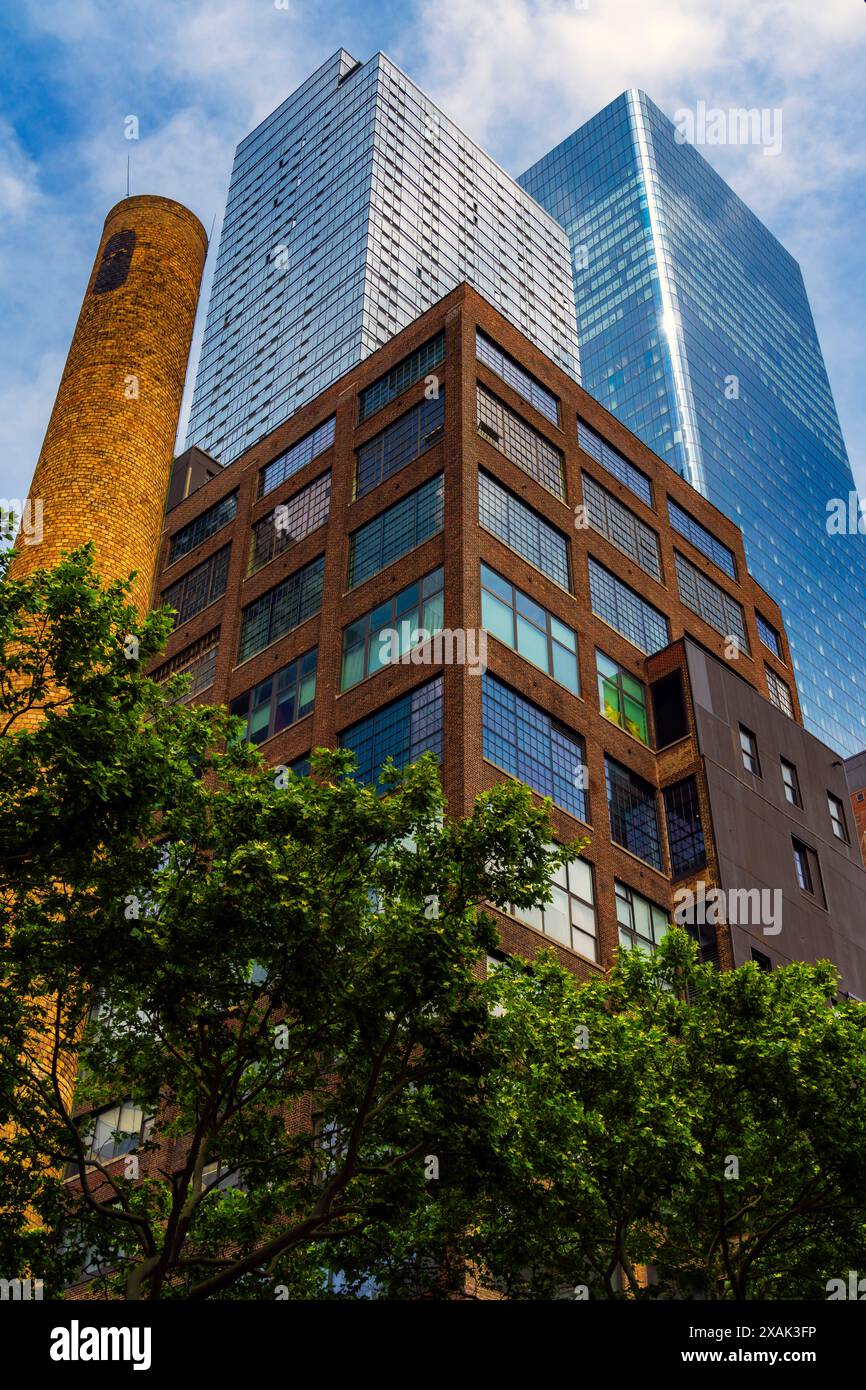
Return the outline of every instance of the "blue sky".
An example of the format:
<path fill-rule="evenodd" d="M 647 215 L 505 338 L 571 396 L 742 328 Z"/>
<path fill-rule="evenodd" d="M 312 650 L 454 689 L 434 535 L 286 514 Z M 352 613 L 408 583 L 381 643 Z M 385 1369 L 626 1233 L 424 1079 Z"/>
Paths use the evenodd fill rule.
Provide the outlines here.
<path fill-rule="evenodd" d="M 340 45 L 362 60 L 382 48 L 507 169 L 516 174 L 625 88 L 640 85 L 670 114 L 682 107 L 769 107 L 783 110 L 783 152 L 770 159 L 753 145 L 702 150 L 801 263 L 858 484 L 866 492 L 866 394 L 861 385 L 866 359 L 866 122 L 861 84 L 866 62 L 866 4 L 855 0 L 585 0 L 210 0 L 5 0 L 0 18 L 0 498 L 26 495 L 105 213 L 125 192 L 127 155 L 132 155 L 131 191 L 170 195 L 192 206 L 208 229 L 216 218 L 213 258 L 235 143 Z M 124 139 L 124 120 L 139 117 L 140 140 Z"/>

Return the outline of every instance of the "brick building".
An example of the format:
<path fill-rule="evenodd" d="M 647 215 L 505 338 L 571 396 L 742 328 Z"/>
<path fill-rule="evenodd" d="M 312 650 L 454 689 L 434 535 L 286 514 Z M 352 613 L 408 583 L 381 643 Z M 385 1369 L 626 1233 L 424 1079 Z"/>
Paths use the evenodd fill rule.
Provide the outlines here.
<path fill-rule="evenodd" d="M 725 964 L 833 957 L 843 972 L 842 989 L 866 998 L 865 873 L 850 828 L 844 767 L 831 751 L 804 730 L 780 608 L 747 572 L 740 530 L 621 425 L 474 290 L 464 283 L 222 470 L 197 449 L 178 458 L 153 597 L 178 609 L 178 623 L 156 673 L 190 672 L 193 698 L 232 705 L 269 761 L 303 770 L 311 748 L 340 743 L 356 751 L 361 774 L 371 781 L 386 754 L 407 762 L 430 747 L 440 755 L 444 788 L 454 814 L 466 813 L 478 792 L 511 774 L 552 799 L 556 835 L 591 838 L 585 857 L 569 868 L 544 912 L 500 917 L 503 949 L 528 955 L 553 942 L 563 962 L 582 976 L 610 965 L 619 942 L 651 948 L 668 922 L 678 891 L 690 886 L 701 903 L 711 888 L 781 895 L 771 918 L 696 925 L 704 956 Z"/>

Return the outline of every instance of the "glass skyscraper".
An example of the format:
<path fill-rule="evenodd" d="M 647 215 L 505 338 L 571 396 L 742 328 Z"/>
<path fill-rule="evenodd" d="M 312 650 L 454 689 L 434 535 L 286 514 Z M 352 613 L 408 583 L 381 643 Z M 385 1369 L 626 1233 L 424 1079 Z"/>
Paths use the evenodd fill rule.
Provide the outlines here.
<path fill-rule="evenodd" d="M 564 225 L 571 242 L 583 385 L 677 471 L 743 528 L 751 572 L 783 607 L 807 727 L 833 747 L 849 754 L 866 746 L 866 536 L 827 533 L 828 502 L 850 497 L 854 484 L 800 269 L 795 261 L 691 144 L 677 143 L 675 126 L 644 93 L 630 89 L 532 166 L 518 181 Z"/>
<path fill-rule="evenodd" d="M 227 464 L 463 281 L 468 281 L 568 373 L 578 375 L 578 353 L 568 237 L 560 226 L 381 53 L 362 65 L 341 49 L 237 147 L 186 439 Z"/>

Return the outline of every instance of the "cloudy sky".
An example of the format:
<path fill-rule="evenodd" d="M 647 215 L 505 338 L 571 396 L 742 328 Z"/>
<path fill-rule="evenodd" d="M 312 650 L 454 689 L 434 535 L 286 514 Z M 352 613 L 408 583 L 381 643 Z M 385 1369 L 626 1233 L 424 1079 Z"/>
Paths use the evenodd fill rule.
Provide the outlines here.
<path fill-rule="evenodd" d="M 705 101 L 709 106 L 782 108 L 784 148 L 777 159 L 749 146 L 703 151 L 802 264 L 858 484 L 866 491 L 866 394 L 860 385 L 866 359 L 866 122 L 861 90 L 866 61 L 866 6 L 859 0 L 612 0 L 137 0 L 3 0 L 0 21 L 0 498 L 25 496 L 106 211 L 125 193 L 127 155 L 131 155 L 131 190 L 175 196 L 196 211 L 208 229 L 216 218 L 212 263 L 235 144 L 338 46 L 362 60 L 383 49 L 508 170 L 518 173 L 626 87 L 642 86 L 667 113 Z M 140 140 L 123 137 L 128 115 L 139 118 Z"/>

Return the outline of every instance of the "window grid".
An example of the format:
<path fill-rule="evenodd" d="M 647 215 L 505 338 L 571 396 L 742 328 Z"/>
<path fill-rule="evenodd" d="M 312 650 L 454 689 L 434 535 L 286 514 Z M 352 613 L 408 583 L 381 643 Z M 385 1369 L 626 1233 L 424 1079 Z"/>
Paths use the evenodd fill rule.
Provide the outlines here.
<path fill-rule="evenodd" d="M 605 762 L 606 785 L 611 834 L 613 841 L 660 871 L 663 866 L 655 789 L 632 771 L 607 756 Z"/>
<path fill-rule="evenodd" d="M 787 684 L 772 671 L 770 667 L 765 667 L 769 696 L 772 703 L 789 717 L 793 718 L 794 711 L 790 689 Z"/>
<path fill-rule="evenodd" d="M 242 611 L 238 661 L 242 662 L 294 628 L 320 610 L 322 597 L 324 560 L 323 554 L 289 576 L 274 588 L 268 591 Z"/>
<path fill-rule="evenodd" d="M 673 528 L 733 580 L 737 579 L 736 561 L 733 552 L 670 497 L 668 503 L 669 517 Z"/>
<path fill-rule="evenodd" d="M 417 350 L 397 364 L 387 373 L 362 391 L 359 398 L 359 422 L 362 423 L 444 359 L 445 349 L 444 333 L 440 333 Z"/>
<path fill-rule="evenodd" d="M 780 637 L 776 629 L 756 610 L 756 623 L 760 640 L 773 654 L 782 660 L 782 654 Z"/>
<path fill-rule="evenodd" d="M 623 553 L 630 557 L 645 571 L 660 582 L 662 573 L 658 539 L 654 531 L 637 518 L 632 512 L 587 474 L 582 473 L 583 499 L 589 523 Z"/>
<path fill-rule="evenodd" d="M 432 751 L 440 760 L 442 755 L 443 679 L 440 675 L 355 724 L 340 735 L 340 745 L 354 753 L 357 760 L 356 780 L 377 786 L 380 771 L 387 757 L 392 757 L 396 765 L 401 768 L 418 759 L 423 752 Z"/>
<path fill-rule="evenodd" d="M 570 578 L 567 540 L 560 532 L 488 475 L 483 472 L 479 474 L 479 523 L 564 589 L 570 592 Z"/>
<path fill-rule="evenodd" d="M 562 452 L 512 410 L 478 383 L 476 387 L 477 417 L 477 431 L 513 463 L 561 500 L 565 500 L 565 490 Z"/>
<path fill-rule="evenodd" d="M 175 628 L 180 626 L 224 594 L 226 590 L 231 547 L 229 543 L 201 564 L 197 566 L 162 592 L 162 603 L 177 610 Z"/>
<path fill-rule="evenodd" d="M 238 492 L 237 489 L 195 518 L 173 535 L 170 542 L 168 560 L 169 565 L 190 552 L 196 547 L 234 519 L 237 513 Z"/>
<path fill-rule="evenodd" d="M 331 471 L 312 482 L 252 526 L 250 551 L 247 574 L 251 575 L 328 521 L 331 489 Z"/>
<path fill-rule="evenodd" d="M 642 683 L 600 651 L 596 649 L 596 661 L 600 711 L 603 716 L 648 746 L 649 734 L 647 712 L 646 689 Z"/>
<path fill-rule="evenodd" d="M 576 633 L 529 596 L 482 562 L 481 567 L 481 602 L 483 627 L 527 660 L 577 695 L 579 691 Z"/>
<path fill-rule="evenodd" d="M 277 458 L 266 465 L 260 470 L 258 494 L 259 498 L 267 494 L 322 453 L 333 444 L 335 436 L 336 417 L 332 416 Z"/>
<path fill-rule="evenodd" d="M 510 386 L 536 409 L 555 425 L 559 424 L 559 400 L 531 374 L 477 328 L 476 333 L 476 350 L 478 359 Z"/>
<path fill-rule="evenodd" d="M 486 672 L 482 678 L 483 756 L 543 796 L 549 796 L 560 806 L 579 819 L 588 822 L 585 757 L 583 740 Z"/>
<path fill-rule="evenodd" d="M 675 551 L 675 565 L 680 596 L 684 604 L 706 622 L 723 637 L 735 637 L 741 650 L 749 652 L 743 609 L 741 605 L 681 555 Z"/>
<path fill-rule="evenodd" d="M 652 486 L 649 478 L 640 470 L 604 440 L 592 429 L 578 418 L 577 426 L 578 445 L 649 507 L 653 507 Z"/>
<path fill-rule="evenodd" d="M 408 586 L 343 629 L 341 678 L 341 690 L 345 691 L 425 640 L 426 636 L 419 636 L 419 630 L 431 636 L 442 630 L 444 622 L 444 593 L 443 570 L 438 568 Z M 385 632 L 397 632 L 397 651 L 390 651 L 391 639 L 382 637 Z M 386 654 L 382 649 L 385 645 L 390 649 Z"/>
<path fill-rule="evenodd" d="M 551 901 L 535 908 L 527 908 L 510 905 L 509 911 L 511 915 L 528 926 L 593 961 L 598 961 L 598 950 L 592 865 L 582 859 L 570 860 L 554 872 L 550 882 Z"/>
<path fill-rule="evenodd" d="M 189 676 L 191 680 L 190 687 L 184 698 L 188 699 L 213 683 L 220 633 L 220 628 L 216 627 L 197 641 L 184 648 L 154 671 L 152 678 L 159 683 L 174 675 L 183 673 Z"/>
<path fill-rule="evenodd" d="M 262 742 L 295 723 L 313 710 L 315 697 L 317 662 L 317 649 L 313 648 L 254 687 L 232 700 L 229 713 L 245 719 L 244 740 L 257 744 Z"/>
<path fill-rule="evenodd" d="M 706 866 L 706 854 L 696 779 L 690 777 L 665 789 L 664 793 L 673 877 L 677 877 Z"/>
<path fill-rule="evenodd" d="M 350 537 L 348 582 L 350 590 L 443 529 L 444 521 L 444 475 L 440 473 L 375 517 Z"/>
<path fill-rule="evenodd" d="M 355 497 L 361 497 L 421 455 L 440 439 L 444 425 L 444 390 L 440 390 L 436 398 L 423 400 L 385 429 L 369 440 L 356 451 Z"/>
<path fill-rule="evenodd" d="M 626 949 L 638 949 L 650 954 L 654 951 L 670 928 L 669 914 L 638 892 L 622 882 L 615 879 L 616 912 L 619 929 L 619 945 Z"/>
<path fill-rule="evenodd" d="M 669 641 L 669 629 L 666 617 L 595 560 L 589 556 L 590 597 L 593 612 L 614 628 L 645 653 L 657 652 L 667 646 Z"/>

